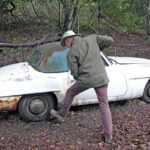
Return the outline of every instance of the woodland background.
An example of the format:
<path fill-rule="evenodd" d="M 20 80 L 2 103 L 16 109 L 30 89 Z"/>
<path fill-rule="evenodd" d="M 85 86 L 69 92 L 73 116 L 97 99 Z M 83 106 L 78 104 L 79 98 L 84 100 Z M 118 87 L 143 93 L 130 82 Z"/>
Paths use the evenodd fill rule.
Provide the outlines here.
<path fill-rule="evenodd" d="M 12 63 L 20 61 L 25 61 L 32 51 L 35 46 L 51 41 L 60 40 L 61 35 L 65 30 L 71 29 L 78 33 L 85 35 L 92 33 L 107 34 L 111 36 L 115 39 L 116 43 L 112 49 L 108 51 L 108 54 L 113 55 L 118 55 L 143 57 L 150 58 L 149 48 L 150 22 L 150 0 L 1 0 L 0 3 L 0 54 L 1 66 Z"/>

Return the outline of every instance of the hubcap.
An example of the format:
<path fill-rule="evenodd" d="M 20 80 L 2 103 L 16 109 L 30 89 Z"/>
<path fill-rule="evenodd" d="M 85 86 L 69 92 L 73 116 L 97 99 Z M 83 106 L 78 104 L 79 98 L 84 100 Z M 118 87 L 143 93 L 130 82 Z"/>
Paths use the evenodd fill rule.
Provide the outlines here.
<path fill-rule="evenodd" d="M 31 112 L 35 114 L 39 114 L 43 113 L 45 106 L 43 101 L 39 99 L 33 99 L 30 103 L 29 108 Z"/>

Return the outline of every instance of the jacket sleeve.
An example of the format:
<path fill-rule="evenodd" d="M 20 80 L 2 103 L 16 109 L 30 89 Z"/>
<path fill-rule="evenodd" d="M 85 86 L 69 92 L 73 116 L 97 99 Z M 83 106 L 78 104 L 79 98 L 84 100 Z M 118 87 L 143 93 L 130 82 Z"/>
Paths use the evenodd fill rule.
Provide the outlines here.
<path fill-rule="evenodd" d="M 103 35 L 97 35 L 97 42 L 101 51 L 102 50 L 105 48 L 107 48 L 111 46 L 114 42 L 113 38 L 109 36 Z"/>
<path fill-rule="evenodd" d="M 73 79 L 77 79 L 78 77 L 78 56 L 74 54 L 76 53 L 70 53 L 72 54 L 68 54 L 68 64 L 71 71 L 71 75 L 75 78 Z"/>

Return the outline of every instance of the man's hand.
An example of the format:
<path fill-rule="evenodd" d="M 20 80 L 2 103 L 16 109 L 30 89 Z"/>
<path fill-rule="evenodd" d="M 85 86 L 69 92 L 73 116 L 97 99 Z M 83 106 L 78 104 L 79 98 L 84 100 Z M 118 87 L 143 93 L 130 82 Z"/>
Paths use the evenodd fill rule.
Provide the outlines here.
<path fill-rule="evenodd" d="M 106 36 L 102 35 L 98 35 L 97 38 L 97 42 L 99 46 L 100 50 L 102 50 L 111 46 L 114 42 L 113 38 L 109 36 L 104 35 Z"/>

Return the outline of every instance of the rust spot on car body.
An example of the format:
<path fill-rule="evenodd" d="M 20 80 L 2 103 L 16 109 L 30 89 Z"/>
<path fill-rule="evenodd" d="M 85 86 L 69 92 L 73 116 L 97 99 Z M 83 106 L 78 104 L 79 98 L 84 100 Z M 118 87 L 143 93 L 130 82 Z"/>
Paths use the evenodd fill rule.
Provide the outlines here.
<path fill-rule="evenodd" d="M 2 110 L 7 111 L 12 110 L 16 110 L 18 103 L 21 97 L 22 96 L 15 96 L 11 97 L 1 97 L 0 100 L 0 111 L 4 111 Z"/>

